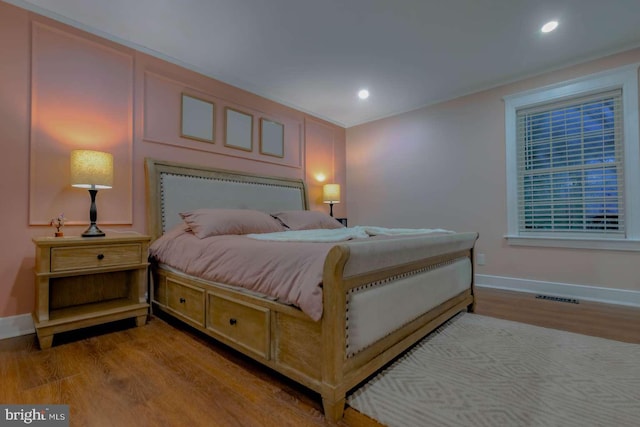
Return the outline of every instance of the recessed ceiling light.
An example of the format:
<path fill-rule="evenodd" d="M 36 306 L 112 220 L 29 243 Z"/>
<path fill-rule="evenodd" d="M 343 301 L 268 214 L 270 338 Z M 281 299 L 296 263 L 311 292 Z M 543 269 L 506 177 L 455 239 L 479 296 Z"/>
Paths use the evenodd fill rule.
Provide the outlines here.
<path fill-rule="evenodd" d="M 358 92 L 358 97 L 363 100 L 368 98 L 369 96 L 369 91 L 365 89 L 363 89 Z"/>
<path fill-rule="evenodd" d="M 558 22 L 554 20 L 555 21 L 550 21 L 545 24 L 541 27 L 541 32 L 546 33 L 548 33 L 556 29 L 558 25 Z"/>

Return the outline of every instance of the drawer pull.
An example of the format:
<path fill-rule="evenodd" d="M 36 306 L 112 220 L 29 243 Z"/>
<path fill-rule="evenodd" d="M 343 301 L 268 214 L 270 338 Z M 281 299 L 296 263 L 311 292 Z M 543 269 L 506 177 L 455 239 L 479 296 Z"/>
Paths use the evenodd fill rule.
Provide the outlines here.
<path fill-rule="evenodd" d="M 100 260 L 104 259 L 104 254 L 101 253 L 97 255 L 97 259 Z"/>
<path fill-rule="evenodd" d="M 237 320 L 233 318 L 230 318 L 229 320 L 229 324 L 232 325 L 232 326 L 237 324 Z"/>
<path fill-rule="evenodd" d="M 186 302 L 185 298 L 180 298 L 179 302 L 181 303 L 185 303 Z"/>

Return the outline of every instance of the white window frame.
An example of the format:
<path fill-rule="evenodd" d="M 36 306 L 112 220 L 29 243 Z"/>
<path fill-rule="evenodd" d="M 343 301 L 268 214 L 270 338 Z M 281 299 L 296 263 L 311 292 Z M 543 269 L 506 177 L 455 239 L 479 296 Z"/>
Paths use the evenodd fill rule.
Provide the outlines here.
<path fill-rule="evenodd" d="M 638 69 L 640 64 L 630 65 L 541 88 L 504 96 L 505 108 L 506 175 L 507 183 L 507 233 L 504 237 L 512 245 L 618 250 L 629 250 L 640 251 L 640 154 L 638 92 Z M 517 111 L 522 109 L 605 91 L 613 89 L 622 89 L 624 164 L 624 202 L 626 229 L 625 236 L 600 238 L 594 236 L 574 237 L 559 236 L 552 233 L 533 235 L 518 232 L 518 181 L 517 158 Z"/>

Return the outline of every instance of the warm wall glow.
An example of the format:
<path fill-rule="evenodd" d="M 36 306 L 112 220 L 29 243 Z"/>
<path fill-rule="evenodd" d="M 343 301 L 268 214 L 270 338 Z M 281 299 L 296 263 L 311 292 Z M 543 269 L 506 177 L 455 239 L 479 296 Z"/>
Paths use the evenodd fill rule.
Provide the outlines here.
<path fill-rule="evenodd" d="M 326 179 L 326 175 L 322 173 L 319 173 L 315 175 L 316 180 L 319 182 L 324 182 Z"/>
<path fill-rule="evenodd" d="M 99 109 L 88 107 L 81 109 L 70 106 L 62 106 L 38 112 L 38 129 L 43 132 L 58 144 L 63 144 L 68 147 L 97 147 L 108 149 L 128 139 L 127 128 L 122 126 L 114 126 L 114 122 L 120 118 L 108 118 L 108 112 Z"/>
<path fill-rule="evenodd" d="M 112 188 L 113 182 L 113 156 L 109 153 L 87 150 L 73 150 L 71 153 L 70 169 L 71 175 L 71 185 L 74 187 L 85 188 L 104 189 Z"/>
<path fill-rule="evenodd" d="M 340 203 L 340 184 L 325 184 L 323 187 L 323 203 Z"/>

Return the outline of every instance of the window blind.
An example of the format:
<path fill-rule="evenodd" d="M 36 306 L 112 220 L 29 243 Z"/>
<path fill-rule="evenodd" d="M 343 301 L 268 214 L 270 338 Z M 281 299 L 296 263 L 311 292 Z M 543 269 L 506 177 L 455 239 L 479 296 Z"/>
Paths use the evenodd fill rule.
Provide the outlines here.
<path fill-rule="evenodd" d="M 622 90 L 614 90 L 518 110 L 516 114 L 517 125 L 518 225 L 520 233 L 568 233 L 593 234 L 624 237 L 625 233 Z"/>

